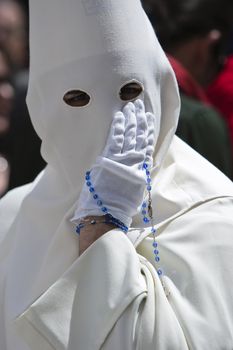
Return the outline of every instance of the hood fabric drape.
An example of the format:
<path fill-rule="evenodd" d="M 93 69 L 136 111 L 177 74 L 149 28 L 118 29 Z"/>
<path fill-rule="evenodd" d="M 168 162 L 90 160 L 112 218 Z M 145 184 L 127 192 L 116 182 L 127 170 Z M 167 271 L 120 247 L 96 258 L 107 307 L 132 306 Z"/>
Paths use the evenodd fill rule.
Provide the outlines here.
<path fill-rule="evenodd" d="M 230 181 L 182 142 L 174 136 L 179 112 L 179 96 L 174 74 L 156 38 L 139 0 L 30 0 L 30 77 L 27 101 L 33 124 L 42 140 L 42 155 L 49 165 L 32 184 L 9 193 L 0 203 L 0 350 L 78 350 L 141 349 L 145 350 L 230 349 L 233 343 L 231 325 L 233 320 L 231 291 L 226 289 L 225 276 L 231 284 L 233 278 L 229 265 L 232 247 L 232 205 L 233 187 Z M 78 238 L 70 221 L 75 209 L 85 172 L 102 152 L 114 113 L 122 109 L 125 103 L 119 97 L 120 88 L 133 80 L 144 88 L 140 98 L 144 101 L 147 112 L 152 112 L 160 121 L 160 131 L 154 154 L 153 185 L 153 203 L 159 237 L 161 263 L 165 276 L 160 280 L 157 275 L 152 256 L 150 229 L 143 226 L 140 215 L 134 217 L 132 227 L 127 237 L 118 230 L 110 231 L 89 248 L 82 256 L 78 257 Z M 70 90 L 83 90 L 92 98 L 87 106 L 79 108 L 66 105 L 62 97 Z M 227 275 L 220 275 L 223 268 Z"/>

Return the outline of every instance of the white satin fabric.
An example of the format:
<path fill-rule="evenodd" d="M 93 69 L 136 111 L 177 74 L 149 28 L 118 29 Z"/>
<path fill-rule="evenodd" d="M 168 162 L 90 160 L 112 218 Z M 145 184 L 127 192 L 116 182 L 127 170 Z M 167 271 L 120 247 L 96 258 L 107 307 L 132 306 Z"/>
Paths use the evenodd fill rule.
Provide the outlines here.
<path fill-rule="evenodd" d="M 43 142 L 42 152 L 49 165 L 33 184 L 10 192 L 0 201 L 0 350 L 121 350 L 168 350 L 194 349 L 199 350 L 233 350 L 233 293 L 231 288 L 233 281 L 232 263 L 233 245 L 233 185 L 228 179 L 174 135 L 179 111 L 179 100 L 174 75 L 156 39 L 138 0 L 121 1 L 31 0 L 30 5 L 31 78 L 27 100 L 34 125 Z M 160 254 L 164 277 L 160 281 L 156 272 L 149 228 L 144 228 L 139 215 L 133 218 L 132 228 L 126 237 L 120 230 L 110 231 L 92 245 L 82 256 L 78 257 L 78 238 L 70 221 L 75 209 L 85 172 L 93 163 L 104 147 L 112 117 L 124 104 L 118 97 L 120 87 L 131 80 L 139 81 L 145 89 L 140 97 L 144 100 L 147 112 L 153 112 L 160 121 L 160 132 L 154 154 L 155 166 L 153 172 L 153 203 L 159 237 Z M 92 98 L 89 106 L 79 109 L 66 106 L 62 99 L 65 92 L 74 89 L 88 90 Z"/>

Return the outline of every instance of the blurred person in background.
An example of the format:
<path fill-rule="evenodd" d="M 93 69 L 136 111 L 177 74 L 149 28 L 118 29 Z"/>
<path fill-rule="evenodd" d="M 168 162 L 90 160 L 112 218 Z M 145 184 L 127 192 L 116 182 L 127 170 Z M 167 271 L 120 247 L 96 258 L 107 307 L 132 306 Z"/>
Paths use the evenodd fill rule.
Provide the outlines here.
<path fill-rule="evenodd" d="M 8 188 L 9 178 L 9 160 L 10 154 L 8 140 L 8 135 L 10 127 L 10 115 L 12 110 L 12 106 L 14 95 L 14 88 L 11 81 L 11 77 L 9 61 L 4 49 L 0 47 L 0 198 Z"/>
<path fill-rule="evenodd" d="M 228 56 L 224 64 L 223 68 L 220 72 L 216 78 L 207 88 L 207 95 L 211 102 L 221 113 L 224 117 L 230 131 L 232 150 L 233 153 L 233 31 L 232 36 L 230 40 Z"/>
<path fill-rule="evenodd" d="M 7 149 L 7 160 L 10 165 L 10 174 L 8 170 L 8 179 L 4 190 L 16 187 L 32 181 L 43 168 L 45 164 L 40 154 L 40 140 L 34 130 L 29 117 L 25 101 L 28 83 L 28 34 L 27 30 L 28 26 L 27 20 L 28 18 L 24 8 L 21 3 L 11 0 L 0 0 L 0 44 L 4 50 L 8 58 L 8 76 L 10 76 L 14 87 L 14 98 L 11 102 L 11 110 L 8 114 L 7 125 L 7 129 L 4 135 L 4 145 Z"/>
<path fill-rule="evenodd" d="M 232 179 L 232 154 L 230 145 L 229 132 L 223 119 L 216 110 L 210 107 L 210 103 L 204 89 L 216 76 L 222 66 L 223 60 L 223 55 L 232 23 L 233 5 L 232 0 L 181 0 L 178 2 L 175 0 L 144 0 L 144 5 L 152 23 L 156 30 L 159 40 L 169 57 L 170 62 L 176 74 L 181 94 L 181 111 L 180 120 L 176 134 L 228 176 Z"/>
<path fill-rule="evenodd" d="M 11 76 L 9 62 L 6 54 L 3 49 L 3 48 L 0 47 L 0 135 L 5 135 L 9 129 L 10 125 L 10 114 L 12 107 L 12 102 L 14 94 L 14 91 L 11 80 Z"/>
<path fill-rule="evenodd" d="M 0 43 L 5 49 L 9 56 L 12 67 L 14 71 L 16 71 L 27 68 L 28 64 L 28 51 L 27 28 L 27 21 L 26 14 L 23 7 L 19 4 L 21 3 L 11 0 L 0 0 Z"/>

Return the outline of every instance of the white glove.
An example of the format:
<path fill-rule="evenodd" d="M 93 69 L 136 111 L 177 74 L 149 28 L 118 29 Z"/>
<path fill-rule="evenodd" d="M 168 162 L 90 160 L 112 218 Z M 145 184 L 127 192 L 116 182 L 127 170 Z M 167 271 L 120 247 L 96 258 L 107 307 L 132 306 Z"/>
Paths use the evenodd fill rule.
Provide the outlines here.
<path fill-rule="evenodd" d="M 136 214 L 143 200 L 144 192 L 147 185 L 145 168 L 144 170 L 142 165 L 146 162 L 149 166 L 153 164 L 152 156 L 159 131 L 159 121 L 156 121 L 154 115 L 150 113 L 145 113 L 144 103 L 140 100 L 134 102 L 130 102 L 123 108 L 123 112 L 117 112 L 113 119 L 109 136 L 104 150 L 102 156 L 98 157 L 94 165 L 91 170 L 90 177 L 91 186 L 96 190 L 92 194 L 85 182 L 78 203 L 78 207 L 72 221 L 76 221 L 84 217 L 91 215 L 101 216 L 107 214 L 102 211 L 103 206 L 108 209 L 108 213 L 129 227 L 132 221 L 132 217 Z M 96 193 L 103 204 L 98 207 L 97 202 L 93 197 Z"/>

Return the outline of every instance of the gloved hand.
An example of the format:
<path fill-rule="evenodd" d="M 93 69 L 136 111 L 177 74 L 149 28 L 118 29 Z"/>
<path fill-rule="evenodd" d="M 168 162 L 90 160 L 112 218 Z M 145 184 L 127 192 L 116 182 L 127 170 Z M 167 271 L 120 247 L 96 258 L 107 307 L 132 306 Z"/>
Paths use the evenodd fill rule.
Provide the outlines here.
<path fill-rule="evenodd" d="M 155 143 L 158 137 L 159 129 L 159 121 L 155 119 L 154 115 L 150 113 L 145 113 L 144 103 L 140 99 L 134 102 L 130 102 L 123 108 L 123 112 L 117 112 L 113 119 L 109 136 L 104 150 L 102 156 L 98 157 L 90 173 L 90 179 L 91 187 L 95 188 L 95 193 L 91 193 L 85 182 L 78 202 L 78 206 L 72 221 L 76 221 L 81 218 L 93 215 L 105 215 L 101 208 L 104 206 L 108 209 L 108 213 L 129 227 L 132 221 L 132 217 L 137 213 L 139 207 L 142 203 L 146 186 L 146 174 L 143 165 L 145 162 L 150 166 L 153 162 L 152 157 Z M 97 193 L 103 205 L 99 207 L 96 200 L 92 196 Z"/>

